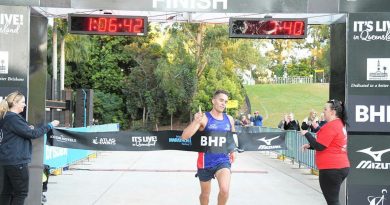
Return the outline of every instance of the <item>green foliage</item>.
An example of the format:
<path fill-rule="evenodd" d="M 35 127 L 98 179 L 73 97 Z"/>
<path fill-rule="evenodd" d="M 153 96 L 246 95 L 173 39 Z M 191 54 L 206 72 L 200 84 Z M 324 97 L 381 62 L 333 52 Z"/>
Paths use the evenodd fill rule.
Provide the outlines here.
<path fill-rule="evenodd" d="M 162 49 L 158 44 L 149 44 L 145 43 L 141 44 L 135 43 L 125 46 L 125 53 L 135 62 L 131 68 L 130 66 L 131 74 L 124 79 L 124 87 L 122 91 L 126 98 L 126 107 L 132 119 L 139 119 L 141 114 L 146 114 L 146 119 L 144 115 L 144 120 L 150 118 L 152 121 L 157 123 L 163 112 L 164 104 L 159 100 L 163 98 L 163 92 L 160 87 L 159 81 L 155 73 L 160 58 L 164 57 Z M 139 110 L 142 110 L 146 113 L 139 113 Z"/>
<path fill-rule="evenodd" d="M 260 65 L 254 76 L 260 76 L 264 72 L 261 70 L 267 69 L 271 70 L 276 75 L 280 77 L 283 76 L 284 64 L 287 66 L 287 72 L 289 76 L 307 76 L 314 75 L 314 70 L 319 69 L 324 69 L 327 74 L 329 73 L 329 67 L 330 57 L 329 50 L 330 46 L 329 42 L 330 36 L 330 30 L 328 25 L 310 25 L 309 28 L 308 37 L 302 40 L 290 39 L 286 39 L 260 40 L 257 42 L 260 48 L 266 48 L 270 46 L 266 44 L 271 43 L 273 48 L 266 52 L 265 53 L 266 61 L 260 61 Z M 307 52 L 308 56 L 299 58 L 295 55 L 298 50 L 302 52 Z"/>
<path fill-rule="evenodd" d="M 287 65 L 287 68 L 289 75 L 294 76 L 308 76 L 313 75 L 313 71 L 309 65 L 309 64 L 306 63 L 306 61 L 299 61 L 293 60 L 292 63 Z"/>
<path fill-rule="evenodd" d="M 172 115 L 179 111 L 188 111 L 188 106 L 187 106 L 191 99 L 191 95 L 193 91 L 196 84 L 196 79 L 195 70 L 196 66 L 193 58 L 189 55 L 184 53 L 186 51 L 180 52 L 180 49 L 178 53 L 174 52 L 170 53 L 173 54 L 171 62 L 166 58 L 161 60 L 156 71 L 157 76 L 161 84 L 161 88 L 164 93 L 164 98 L 166 103 L 166 107 L 168 114 Z M 169 46 L 165 50 L 170 50 Z"/>
<path fill-rule="evenodd" d="M 228 38 L 228 30 L 226 25 L 218 25 L 214 26 L 208 26 L 204 34 L 203 49 L 202 57 L 206 63 L 203 73 L 199 78 L 197 91 L 193 99 L 191 106 L 192 111 L 196 112 L 199 105 L 205 110 L 211 110 L 212 106 L 211 102 L 212 96 L 216 90 L 221 89 L 228 91 L 230 94 L 230 100 L 238 100 L 241 105 L 244 103 L 245 90 L 242 89 L 241 82 L 236 73 L 236 69 L 250 69 L 252 65 L 257 65 L 259 62 L 260 56 L 253 43 L 253 41 L 239 40 L 232 40 Z M 230 115 L 235 115 L 237 111 L 236 109 L 229 109 L 228 111 Z"/>
<path fill-rule="evenodd" d="M 89 60 L 90 56 L 89 57 L 91 47 L 92 45 L 89 37 L 88 36 L 67 34 L 65 37 L 65 41 L 66 41 L 65 47 L 66 61 L 69 62 L 73 62 L 77 64 L 80 63 L 86 62 Z"/>
<path fill-rule="evenodd" d="M 60 51 L 61 39 L 65 38 L 65 51 L 66 55 L 64 60 L 69 63 L 80 63 L 84 62 L 89 59 L 88 53 L 89 55 L 90 42 L 88 36 L 72 35 L 67 33 L 67 22 L 63 19 L 57 19 L 57 18 L 53 20 L 57 23 L 55 25 L 57 29 L 57 52 L 61 52 Z M 49 25 L 48 30 L 48 48 L 47 53 L 48 71 L 50 75 L 53 75 L 52 72 L 53 44 L 52 46 L 53 40 L 53 27 Z M 58 63 L 60 59 L 60 54 L 58 53 L 57 56 Z"/>
<path fill-rule="evenodd" d="M 124 76 L 120 68 L 116 69 L 114 69 L 104 68 L 99 71 L 101 72 L 96 72 L 92 77 L 92 79 L 94 83 L 94 89 L 107 91 L 111 93 L 116 93 L 118 94 L 122 92 L 123 86 L 121 82 L 123 81 L 125 77 Z"/>
<path fill-rule="evenodd" d="M 329 79 L 330 61 L 330 29 L 328 25 L 317 25 L 313 26 L 309 26 L 309 34 L 312 39 L 312 42 L 307 41 L 304 45 L 304 47 L 310 50 L 311 54 L 309 63 L 312 70 L 321 69 L 325 70 L 326 75 L 324 76 L 328 79 Z"/>
<path fill-rule="evenodd" d="M 92 89 L 94 83 L 91 79 L 91 77 L 94 73 L 93 68 L 89 67 L 86 62 L 78 63 L 79 64 L 72 62 L 68 62 L 65 71 L 65 87 L 70 88 L 74 90 L 84 88 Z"/>
<path fill-rule="evenodd" d="M 120 127 L 127 127 L 127 123 L 125 120 L 125 116 L 123 112 L 122 111 L 123 105 L 123 101 L 121 97 L 121 96 L 115 94 L 105 93 L 98 90 L 94 90 L 94 118 L 99 120 L 99 124 L 118 123 L 120 123 Z"/>
<path fill-rule="evenodd" d="M 238 100 L 242 106 L 242 104 L 244 101 L 244 97 L 245 91 L 241 88 L 241 84 L 236 80 L 234 78 L 230 78 L 229 75 L 224 75 L 225 71 L 223 69 L 215 68 L 211 68 L 206 71 L 204 75 L 199 79 L 198 92 L 195 96 L 191 107 L 193 112 L 197 111 L 199 104 L 205 112 L 212 109 L 212 105 L 211 103 L 212 97 L 215 91 L 220 89 L 228 91 L 230 95 L 229 98 L 231 100 Z M 228 109 L 229 114 L 235 116 L 237 111 L 236 109 Z"/>

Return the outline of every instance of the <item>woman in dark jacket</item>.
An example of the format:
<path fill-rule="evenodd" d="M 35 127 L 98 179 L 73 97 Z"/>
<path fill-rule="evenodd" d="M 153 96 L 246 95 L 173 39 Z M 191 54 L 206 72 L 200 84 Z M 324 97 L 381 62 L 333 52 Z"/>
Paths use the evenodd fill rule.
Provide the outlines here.
<path fill-rule="evenodd" d="M 23 205 L 28 194 L 29 180 L 29 174 L 28 165 L 31 161 L 32 147 L 31 139 L 42 137 L 45 134 L 51 129 L 59 124 L 59 121 L 55 120 L 46 125 L 36 128 L 28 124 L 28 123 L 20 114 L 26 106 L 25 102 L 25 98 L 23 94 L 19 92 L 13 92 L 0 102 L 0 205 Z"/>

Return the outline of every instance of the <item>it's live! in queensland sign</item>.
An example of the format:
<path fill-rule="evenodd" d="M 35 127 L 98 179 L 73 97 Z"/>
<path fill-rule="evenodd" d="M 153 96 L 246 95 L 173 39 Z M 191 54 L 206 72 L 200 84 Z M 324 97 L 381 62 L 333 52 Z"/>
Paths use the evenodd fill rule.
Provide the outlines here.
<path fill-rule="evenodd" d="M 348 204 L 359 205 L 382 205 L 387 204 L 390 188 L 390 181 L 385 179 L 389 179 L 390 161 L 390 80 L 389 72 L 390 64 L 390 13 L 351 13 L 348 15 L 347 52 L 347 78 L 346 82 L 347 88 L 346 92 L 348 123 L 348 155 L 351 163 L 350 172 L 347 182 L 348 198 Z"/>

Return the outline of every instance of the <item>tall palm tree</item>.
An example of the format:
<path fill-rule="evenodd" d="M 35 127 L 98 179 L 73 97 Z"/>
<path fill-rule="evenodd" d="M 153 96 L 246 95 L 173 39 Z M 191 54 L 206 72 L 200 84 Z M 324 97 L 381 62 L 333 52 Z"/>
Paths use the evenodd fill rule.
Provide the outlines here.
<path fill-rule="evenodd" d="M 53 46 L 52 49 L 52 93 L 52 99 L 57 99 L 57 70 L 58 66 L 57 59 L 57 46 Z M 52 37 L 52 45 L 57 45 L 57 23 L 55 20 L 53 24 Z"/>
<path fill-rule="evenodd" d="M 53 79 L 53 97 L 58 99 L 57 78 L 57 60 L 58 58 L 57 53 L 57 38 L 61 39 L 60 40 L 60 91 L 64 90 L 65 74 L 65 63 L 70 62 L 79 63 L 89 59 L 89 55 L 90 41 L 88 36 L 74 35 L 67 33 L 67 24 L 66 19 L 60 19 L 58 18 L 54 20 L 52 36 L 53 40 L 52 44 L 52 53 Z"/>

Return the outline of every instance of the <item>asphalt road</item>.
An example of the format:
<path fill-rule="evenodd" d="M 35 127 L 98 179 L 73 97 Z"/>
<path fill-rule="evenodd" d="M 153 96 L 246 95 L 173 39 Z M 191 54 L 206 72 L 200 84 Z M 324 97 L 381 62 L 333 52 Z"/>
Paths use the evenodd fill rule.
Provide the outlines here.
<path fill-rule="evenodd" d="M 99 152 L 97 158 L 71 166 L 69 170 L 58 176 L 51 176 L 49 180 L 46 205 L 173 205 L 199 205 L 198 197 L 200 192 L 199 181 L 195 176 L 197 153 L 178 151 L 157 151 L 155 152 Z M 295 165 L 278 160 L 272 153 L 246 152 L 238 154 L 237 162 L 232 165 L 232 176 L 230 194 L 228 204 L 233 205 L 326 205 L 319 187 L 318 177 L 310 174 L 308 169 L 299 168 Z M 212 186 L 210 205 L 217 204 L 218 187 L 215 179 Z"/>

